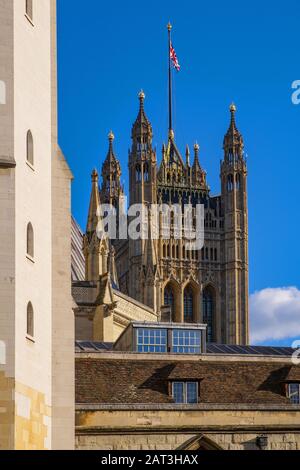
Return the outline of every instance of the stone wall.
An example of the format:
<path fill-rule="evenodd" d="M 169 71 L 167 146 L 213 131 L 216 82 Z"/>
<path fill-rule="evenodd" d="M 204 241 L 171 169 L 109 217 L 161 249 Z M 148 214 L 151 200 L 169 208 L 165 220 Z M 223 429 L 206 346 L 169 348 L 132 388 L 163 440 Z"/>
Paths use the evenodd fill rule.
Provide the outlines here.
<path fill-rule="evenodd" d="M 115 434 L 111 435 L 107 434 L 99 435 L 76 435 L 76 448 L 80 450 L 157 450 L 175 450 L 179 448 L 184 449 L 185 445 L 193 438 L 197 438 L 198 434 L 184 434 L 179 432 L 170 434 L 166 433 L 149 434 L 145 433 L 141 434 Z M 206 433 L 203 435 L 225 450 L 259 450 L 256 440 L 261 433 Z M 297 433 L 271 433 L 265 432 L 264 435 L 268 437 L 268 446 L 266 450 L 300 450 L 300 431 Z"/>
<path fill-rule="evenodd" d="M 117 407 L 108 406 L 98 410 L 96 406 L 85 407 L 78 405 L 76 415 L 76 448 L 82 450 L 174 450 L 179 448 L 189 450 L 197 449 L 197 443 L 190 444 L 200 436 L 204 436 L 224 450 L 257 450 L 257 437 L 264 435 L 268 437 L 268 450 L 300 450 L 300 410 L 298 406 L 293 410 L 286 407 L 260 407 L 225 406 L 207 407 L 200 409 L 182 406 L 174 406 L 168 410 L 158 406 L 146 409 L 146 405 Z"/>

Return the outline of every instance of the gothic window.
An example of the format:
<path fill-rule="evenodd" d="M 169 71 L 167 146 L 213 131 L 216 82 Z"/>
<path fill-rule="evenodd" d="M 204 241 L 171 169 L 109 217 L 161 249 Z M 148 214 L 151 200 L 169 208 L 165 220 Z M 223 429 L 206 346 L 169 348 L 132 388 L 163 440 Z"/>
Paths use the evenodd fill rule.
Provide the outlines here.
<path fill-rule="evenodd" d="M 34 164 L 34 154 L 33 141 L 33 137 L 31 132 L 30 129 L 27 133 L 26 142 L 26 158 L 28 163 L 33 166 Z"/>
<path fill-rule="evenodd" d="M 234 179 L 232 174 L 230 174 L 229 176 L 228 174 L 227 183 L 227 189 L 229 192 L 233 191 L 234 187 Z"/>
<path fill-rule="evenodd" d="M 176 258 L 179 259 L 179 247 L 177 244 L 176 249 Z"/>
<path fill-rule="evenodd" d="M 171 307 L 171 312 L 172 318 L 174 318 L 175 308 L 174 292 L 173 291 L 170 285 L 165 288 L 164 295 L 164 305 L 167 306 Z"/>
<path fill-rule="evenodd" d="M 210 288 L 206 288 L 203 292 L 203 323 L 207 325 L 207 342 L 213 342 L 214 340 L 214 311 L 215 307 L 214 302 L 214 294 L 212 289 Z"/>
<path fill-rule="evenodd" d="M 149 181 L 149 167 L 147 163 L 144 166 L 144 181 L 147 182 Z"/>
<path fill-rule="evenodd" d="M 182 252 L 182 258 L 185 259 L 186 257 L 186 251 L 184 246 L 183 245 Z"/>
<path fill-rule="evenodd" d="M 30 301 L 27 306 L 27 310 L 26 329 L 26 334 L 32 338 L 34 337 L 34 313 L 32 305 Z"/>
<path fill-rule="evenodd" d="M 207 247 L 205 250 L 205 256 L 206 260 L 209 260 L 209 251 Z"/>
<path fill-rule="evenodd" d="M 216 248 L 215 250 L 215 261 L 219 260 L 218 259 L 218 252 Z"/>
<path fill-rule="evenodd" d="M 164 243 L 163 248 L 163 257 L 166 258 L 166 246 Z"/>
<path fill-rule="evenodd" d="M 192 288 L 189 286 L 185 289 L 184 294 L 184 321 L 185 323 L 189 323 L 193 322 L 194 315 L 193 306 L 193 292 Z"/>
<path fill-rule="evenodd" d="M 33 0 L 25 0 L 26 2 L 26 14 L 32 21 L 33 19 Z"/>
<path fill-rule="evenodd" d="M 34 233 L 33 228 L 31 223 L 30 222 L 27 226 L 27 255 L 31 257 L 32 258 L 34 258 Z"/>
<path fill-rule="evenodd" d="M 240 190 L 241 184 L 241 177 L 239 173 L 237 174 L 236 175 L 236 189 L 239 190 Z"/>
<path fill-rule="evenodd" d="M 142 175 L 141 171 L 141 167 L 140 165 L 136 165 L 136 182 L 141 182 Z"/>
<path fill-rule="evenodd" d="M 210 258 L 212 262 L 214 259 L 214 250 L 212 247 L 210 250 Z"/>
<path fill-rule="evenodd" d="M 234 154 L 232 150 L 229 150 L 228 155 L 228 159 L 229 163 L 232 163 L 234 160 Z"/>
<path fill-rule="evenodd" d="M 167 245 L 167 257 L 170 258 L 170 245 Z"/>

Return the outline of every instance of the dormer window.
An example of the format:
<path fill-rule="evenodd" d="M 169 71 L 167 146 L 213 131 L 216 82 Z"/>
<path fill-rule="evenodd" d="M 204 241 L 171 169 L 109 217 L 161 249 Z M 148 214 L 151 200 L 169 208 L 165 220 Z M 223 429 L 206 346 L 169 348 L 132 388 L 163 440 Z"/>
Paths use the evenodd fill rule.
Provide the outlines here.
<path fill-rule="evenodd" d="M 291 404 L 294 404 L 299 405 L 300 403 L 300 383 L 289 383 L 287 386 L 287 393 L 288 397 L 290 400 Z"/>
<path fill-rule="evenodd" d="M 178 381 L 172 383 L 172 394 L 175 404 L 198 404 L 198 382 L 192 381 L 185 381 L 187 382 L 182 381 Z"/>

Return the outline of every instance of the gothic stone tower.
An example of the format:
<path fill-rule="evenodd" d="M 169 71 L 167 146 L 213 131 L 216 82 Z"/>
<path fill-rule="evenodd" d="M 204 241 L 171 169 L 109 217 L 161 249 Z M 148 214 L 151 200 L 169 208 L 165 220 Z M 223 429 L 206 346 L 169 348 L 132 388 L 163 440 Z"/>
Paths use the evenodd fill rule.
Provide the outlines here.
<path fill-rule="evenodd" d="M 132 147 L 129 153 L 130 202 L 130 206 L 137 204 L 144 204 L 148 207 L 156 203 L 157 197 L 157 164 L 156 153 L 152 146 L 152 142 L 153 134 L 152 127 L 145 113 L 144 106 L 145 94 L 140 92 L 139 97 L 140 103 L 140 107 L 138 115 L 132 129 Z M 130 296 L 148 305 L 156 311 L 160 308 L 158 263 L 157 252 L 157 241 L 152 239 L 151 229 L 152 221 L 150 217 L 148 223 L 149 227 L 148 240 L 134 240 L 129 238 L 129 270 L 130 274 L 128 284 L 128 292 Z"/>
<path fill-rule="evenodd" d="M 221 164 L 221 195 L 211 196 L 206 176 L 200 160 L 200 146 L 195 143 L 193 162 L 190 161 L 190 151 L 187 146 L 184 161 L 176 145 L 174 131 L 170 130 L 167 145 L 163 145 L 161 162 L 158 168 L 156 154 L 152 144 L 153 133 L 151 124 L 145 113 L 144 104 L 145 96 L 142 91 L 139 96 L 140 104 L 138 115 L 132 129 L 132 145 L 129 156 L 130 207 L 134 204 L 163 204 L 169 206 L 171 227 L 170 236 L 166 237 L 163 232 L 164 223 L 163 216 L 159 218 L 159 235 L 156 240 L 152 238 L 153 222 L 150 215 L 148 219 L 148 239 L 119 241 L 115 244 L 117 270 L 120 288 L 122 292 L 154 309 L 160 315 L 164 307 L 168 306 L 173 322 L 203 322 L 207 324 L 207 341 L 234 344 L 246 344 L 248 340 L 248 247 L 247 192 L 246 184 L 247 172 L 243 151 L 243 139 L 236 126 L 234 105 L 230 107 L 231 117 L 229 129 L 224 140 L 224 158 Z M 189 240 L 175 236 L 175 215 L 170 208 L 175 204 L 183 209 L 187 204 L 192 205 L 194 218 L 197 204 L 204 205 L 204 247 L 200 251 L 188 249 Z M 119 164 L 115 163 L 115 167 L 119 169 Z"/>
<path fill-rule="evenodd" d="M 236 126 L 235 117 L 236 107 L 232 104 L 230 108 L 231 116 L 230 126 L 224 140 L 224 159 L 221 165 L 222 203 L 222 208 L 224 215 L 224 258 L 225 268 L 222 274 L 222 285 L 223 289 L 222 304 L 222 310 L 226 311 L 226 339 L 231 342 L 245 344 L 248 340 L 249 329 L 248 320 L 248 225 L 247 202 L 247 168 L 243 150 L 244 146 L 243 139 Z"/>

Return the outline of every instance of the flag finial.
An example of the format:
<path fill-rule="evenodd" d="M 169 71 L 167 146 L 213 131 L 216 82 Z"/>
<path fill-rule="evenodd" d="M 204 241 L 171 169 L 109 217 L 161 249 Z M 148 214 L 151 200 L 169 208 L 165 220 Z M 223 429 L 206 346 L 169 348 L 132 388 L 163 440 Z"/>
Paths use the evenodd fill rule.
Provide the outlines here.
<path fill-rule="evenodd" d="M 234 103 L 233 101 L 232 104 L 230 106 L 230 112 L 235 113 L 237 109 L 235 104 Z"/>
<path fill-rule="evenodd" d="M 140 94 L 139 92 L 139 96 L 138 94 L 140 100 L 143 101 L 145 100 L 145 94 L 143 90 L 141 88 Z"/>
<path fill-rule="evenodd" d="M 172 30 L 172 26 L 169 20 L 167 27 L 168 31 L 170 32 Z"/>

